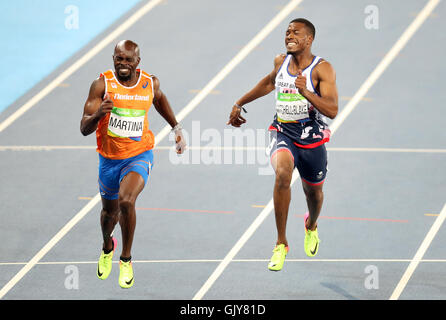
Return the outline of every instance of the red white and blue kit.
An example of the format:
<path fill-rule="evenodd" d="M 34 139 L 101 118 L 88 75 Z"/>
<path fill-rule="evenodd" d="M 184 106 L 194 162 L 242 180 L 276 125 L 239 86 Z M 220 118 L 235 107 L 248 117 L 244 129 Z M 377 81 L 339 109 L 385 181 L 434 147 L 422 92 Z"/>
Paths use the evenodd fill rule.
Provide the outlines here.
<path fill-rule="evenodd" d="M 269 128 L 270 132 L 270 154 L 271 158 L 278 152 L 285 151 L 290 152 L 294 159 L 295 166 L 299 171 L 301 178 L 309 184 L 315 185 L 323 183 L 327 170 L 327 152 L 324 144 L 330 140 L 330 131 L 326 122 L 326 118 L 303 96 L 299 92 L 295 85 L 295 81 L 297 77 L 289 72 L 289 65 L 293 56 L 287 55 L 277 73 L 275 80 L 275 89 L 276 113 L 273 122 Z M 312 81 L 312 73 L 316 65 L 322 61 L 321 57 L 315 56 L 309 66 L 302 71 L 302 76 L 306 76 L 307 80 L 306 88 L 311 92 L 320 95 L 315 88 Z"/>

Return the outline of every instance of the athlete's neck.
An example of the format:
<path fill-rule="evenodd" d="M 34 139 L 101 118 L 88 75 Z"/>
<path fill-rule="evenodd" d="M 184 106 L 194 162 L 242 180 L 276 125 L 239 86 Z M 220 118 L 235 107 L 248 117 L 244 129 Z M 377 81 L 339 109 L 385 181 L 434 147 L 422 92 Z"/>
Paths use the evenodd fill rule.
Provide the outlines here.
<path fill-rule="evenodd" d="M 306 68 L 310 65 L 314 58 L 314 55 L 310 52 L 312 51 L 302 51 L 304 52 L 292 53 L 291 54 L 293 57 L 293 61 L 297 67 L 297 68 L 302 70 Z"/>

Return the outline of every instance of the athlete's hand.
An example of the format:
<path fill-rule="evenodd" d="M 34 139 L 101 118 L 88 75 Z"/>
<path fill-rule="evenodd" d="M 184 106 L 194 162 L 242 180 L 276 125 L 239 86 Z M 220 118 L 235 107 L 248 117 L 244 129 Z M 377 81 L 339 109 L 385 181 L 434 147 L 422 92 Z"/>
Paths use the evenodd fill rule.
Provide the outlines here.
<path fill-rule="evenodd" d="M 229 118 L 229 122 L 228 120 L 227 125 L 231 125 L 235 127 L 239 127 L 244 123 L 246 123 L 246 119 L 245 119 L 240 115 L 241 111 L 239 107 L 233 106 L 233 108 L 231 112 Z"/>
<path fill-rule="evenodd" d="M 113 107 L 113 102 L 110 98 L 109 94 L 107 93 L 106 93 L 102 102 L 97 112 L 98 114 L 101 118 L 107 114 L 108 113 L 110 113 Z"/>
<path fill-rule="evenodd" d="M 178 155 L 183 153 L 185 151 L 186 147 L 186 143 L 183 135 L 181 129 L 176 129 L 174 130 L 175 136 L 175 143 L 176 151 Z"/>
<path fill-rule="evenodd" d="M 295 81 L 295 85 L 298 90 L 298 91 L 300 94 L 306 96 L 304 95 L 308 92 L 307 85 L 306 87 L 307 80 L 306 76 L 303 76 L 302 74 L 302 70 L 298 70 L 298 74 Z"/>

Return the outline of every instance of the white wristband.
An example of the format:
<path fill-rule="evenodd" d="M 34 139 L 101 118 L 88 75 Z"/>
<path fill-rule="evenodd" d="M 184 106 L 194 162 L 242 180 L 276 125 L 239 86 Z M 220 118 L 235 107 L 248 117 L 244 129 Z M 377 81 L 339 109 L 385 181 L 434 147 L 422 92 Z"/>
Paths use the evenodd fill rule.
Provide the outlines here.
<path fill-rule="evenodd" d="M 238 108 L 239 110 L 243 110 L 246 114 L 247 113 L 246 109 L 244 107 L 240 106 L 236 103 L 233 105 Z"/>
<path fill-rule="evenodd" d="M 171 131 L 175 131 L 175 132 L 182 129 L 182 127 L 180 123 L 177 123 L 177 125 L 174 125 L 176 126 L 172 128 Z"/>

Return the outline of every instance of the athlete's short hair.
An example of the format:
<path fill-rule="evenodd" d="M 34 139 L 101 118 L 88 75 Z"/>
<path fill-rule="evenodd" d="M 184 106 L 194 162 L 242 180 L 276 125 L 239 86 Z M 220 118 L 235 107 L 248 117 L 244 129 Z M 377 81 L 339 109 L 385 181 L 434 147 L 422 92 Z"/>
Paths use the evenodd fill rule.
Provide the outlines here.
<path fill-rule="evenodd" d="M 302 18 L 298 18 L 291 21 L 290 24 L 293 23 L 303 23 L 311 35 L 312 35 L 313 39 L 315 38 L 315 33 L 316 31 L 314 26 L 309 20 Z"/>

